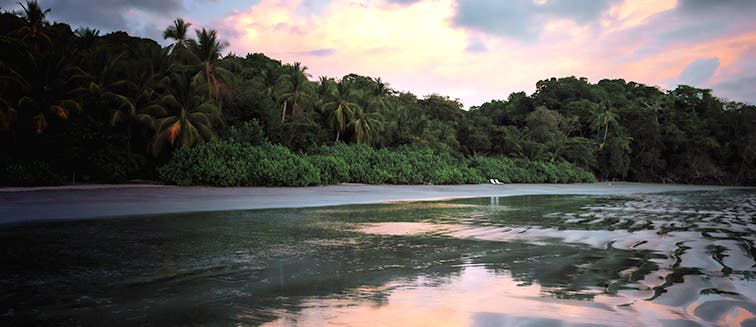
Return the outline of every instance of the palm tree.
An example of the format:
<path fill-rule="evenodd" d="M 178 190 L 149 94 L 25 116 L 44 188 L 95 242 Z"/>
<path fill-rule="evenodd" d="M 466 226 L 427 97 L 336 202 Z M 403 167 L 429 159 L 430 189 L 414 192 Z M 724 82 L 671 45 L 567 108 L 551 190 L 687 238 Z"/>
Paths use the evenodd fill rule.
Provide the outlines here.
<path fill-rule="evenodd" d="M 125 61 L 125 65 L 122 69 L 129 83 L 127 92 L 123 94 L 128 96 L 134 106 L 135 114 L 130 116 L 117 114 L 111 117 L 111 123 L 126 124 L 129 137 L 129 147 L 131 149 L 132 129 L 143 132 L 138 135 L 140 140 L 147 141 L 153 138 L 157 123 L 157 117 L 161 117 L 166 114 L 165 110 L 153 104 L 158 103 L 161 97 L 157 90 L 164 87 L 164 79 L 166 70 L 169 66 L 170 58 L 167 50 L 148 43 L 137 43 L 128 49 L 126 56 L 129 60 Z M 150 141 L 144 149 L 149 151 Z"/>
<path fill-rule="evenodd" d="M 314 94 L 313 110 L 317 113 L 319 120 L 320 126 L 328 126 L 329 114 L 327 107 L 326 106 L 332 98 L 336 88 L 334 79 L 326 76 L 320 76 Z"/>
<path fill-rule="evenodd" d="M 297 115 L 301 115 L 304 111 L 306 106 L 312 99 L 313 84 L 307 79 L 310 75 L 306 73 L 307 67 L 298 62 L 290 67 L 289 73 L 282 76 L 279 83 L 280 98 L 283 102 L 282 111 L 282 123 L 285 122 L 285 118 L 287 110 L 288 103 L 292 103 L 292 112 Z"/>
<path fill-rule="evenodd" d="M 356 143 L 366 143 L 370 144 L 374 139 L 376 135 L 382 130 L 381 115 L 375 112 L 369 113 L 362 110 L 357 110 L 352 121 L 348 126 L 352 128 L 354 132 Z"/>
<path fill-rule="evenodd" d="M 607 138 L 608 134 L 609 124 L 617 124 L 617 114 L 615 113 L 605 105 L 601 105 L 600 109 L 594 111 L 593 118 L 591 122 L 591 127 L 598 132 L 603 127 L 604 131 L 602 141 L 599 146 L 599 149 L 603 149 L 606 143 Z"/>
<path fill-rule="evenodd" d="M 87 81 L 76 91 L 89 100 L 90 110 L 93 107 L 104 111 L 105 118 L 111 127 L 126 126 L 127 138 L 127 149 L 131 151 L 132 128 L 135 123 L 143 123 L 151 120 L 151 116 L 137 110 L 136 101 L 143 105 L 145 100 L 143 90 L 136 82 L 140 80 L 131 78 L 130 74 L 126 74 L 127 78 L 123 78 L 122 72 L 129 70 L 122 59 L 126 56 L 126 52 L 112 58 L 107 55 L 107 51 L 101 51 L 89 61 L 94 61 L 94 74 L 84 72 L 74 77 Z"/>
<path fill-rule="evenodd" d="M 173 22 L 173 24 L 166 28 L 163 33 L 163 39 L 172 39 L 175 41 L 170 45 L 168 47 L 168 52 L 172 54 L 177 51 L 181 52 L 189 48 L 189 47 L 195 42 L 187 37 L 187 33 L 189 28 L 192 24 L 184 21 L 182 18 L 176 18 Z"/>
<path fill-rule="evenodd" d="M 75 30 L 75 34 L 79 39 L 79 49 L 86 50 L 93 48 L 99 36 L 100 30 L 96 29 L 86 28 L 79 28 Z"/>
<path fill-rule="evenodd" d="M 228 91 L 227 85 L 234 77 L 232 73 L 221 65 L 221 51 L 226 45 L 218 40 L 216 30 L 207 30 L 203 28 L 201 31 L 196 31 L 198 40 L 191 48 L 194 55 L 199 62 L 199 71 L 191 80 L 197 85 L 206 84 L 209 98 L 214 98 L 217 102 L 219 107 L 222 108 L 223 99 L 221 94 L 222 90 Z M 230 60 L 226 62 L 233 65 L 233 61 Z"/>
<path fill-rule="evenodd" d="M 163 75 L 169 66 L 170 62 L 168 51 L 145 43 L 138 43 L 127 49 L 127 56 L 132 59 L 127 62 L 128 68 L 126 69 L 127 79 L 133 82 L 136 87 L 133 93 L 139 93 L 146 88 L 154 88 L 163 77 Z"/>
<path fill-rule="evenodd" d="M 318 87 L 316 91 L 318 97 L 322 99 L 327 99 L 330 97 L 332 97 L 336 87 L 336 83 L 333 78 L 325 76 L 320 76 L 318 82 Z"/>
<path fill-rule="evenodd" d="M 155 128 L 157 132 L 150 147 L 153 156 L 159 156 L 167 148 L 176 148 L 187 147 L 199 142 L 208 141 L 216 137 L 214 129 L 222 124 L 219 108 L 213 99 L 207 99 L 196 94 L 191 86 L 191 81 L 189 77 L 180 73 L 175 73 L 165 78 L 162 82 L 168 93 L 157 102 L 147 107 L 143 111 L 152 113 L 156 118 Z"/>
<path fill-rule="evenodd" d="M 328 125 L 336 131 L 336 141 L 338 142 L 341 134 L 345 129 L 347 125 L 351 123 L 356 112 L 361 111 L 361 109 L 358 104 L 352 101 L 352 99 L 359 96 L 359 90 L 350 89 L 346 83 L 338 82 L 335 89 L 331 94 L 330 101 L 325 104 L 326 111 L 330 111 L 328 119 Z"/>
<path fill-rule="evenodd" d="M 388 106 L 388 100 L 393 92 L 390 88 L 388 84 L 383 82 L 381 78 L 374 78 L 374 84 L 372 85 L 371 94 L 371 106 L 375 108 L 378 112 L 383 112 Z"/>
<path fill-rule="evenodd" d="M 276 66 L 272 65 L 266 65 L 266 67 L 260 70 L 260 75 L 258 78 L 258 80 L 262 85 L 265 90 L 265 93 L 269 96 L 273 96 L 277 86 L 281 78 L 279 70 Z"/>
<path fill-rule="evenodd" d="M 75 99 L 74 92 L 76 80 L 71 78 L 79 69 L 71 64 L 66 57 L 50 57 L 43 60 L 36 57 L 22 45 L 12 42 L 5 38 L 0 38 L 0 44 L 4 45 L 2 58 L 7 66 L 3 68 L 0 74 L 0 84 L 5 92 L 3 96 L 6 103 L 3 105 L 5 113 L 4 124 L 11 122 L 16 117 L 25 123 L 30 121 L 33 129 L 37 134 L 42 134 L 48 126 L 48 118 L 55 116 L 63 120 L 68 119 L 71 112 L 78 112 L 82 109 L 80 103 Z"/>
<path fill-rule="evenodd" d="M 47 23 L 46 16 L 51 10 L 51 9 L 42 10 L 37 1 L 33 0 L 34 1 L 27 1 L 25 5 L 19 2 L 18 4 L 24 9 L 23 18 L 26 24 L 17 30 L 22 41 L 26 41 L 29 45 L 35 58 L 40 56 L 43 45 L 51 45 L 52 42 L 50 38 L 43 30 L 44 25 Z"/>
<path fill-rule="evenodd" d="M 35 61 L 27 47 L 16 39 L 4 36 L 0 36 L 0 46 L 3 50 L 0 54 L 0 60 L 3 64 L 0 67 L 0 89 L 4 91 L 0 99 L 0 130 L 4 130 L 11 129 L 17 118 L 16 100 L 22 95 L 16 94 L 11 95 L 11 90 L 19 91 L 23 86 L 28 86 L 28 82 L 18 70 L 31 68 L 34 65 Z M 16 66 L 17 69 L 11 68 Z"/>
<path fill-rule="evenodd" d="M 123 67 L 123 63 L 122 59 L 126 54 L 118 55 L 114 57 L 109 56 L 106 51 L 101 51 L 88 59 L 93 67 L 93 73 L 89 73 L 82 70 L 77 70 L 78 74 L 72 76 L 72 79 L 85 81 L 76 91 L 83 95 L 95 96 L 96 101 L 103 101 L 107 103 L 105 107 L 116 110 L 125 110 L 129 112 L 134 112 L 134 107 L 127 95 L 127 91 L 133 88 L 131 80 L 126 79 L 122 79 L 119 74 Z"/>

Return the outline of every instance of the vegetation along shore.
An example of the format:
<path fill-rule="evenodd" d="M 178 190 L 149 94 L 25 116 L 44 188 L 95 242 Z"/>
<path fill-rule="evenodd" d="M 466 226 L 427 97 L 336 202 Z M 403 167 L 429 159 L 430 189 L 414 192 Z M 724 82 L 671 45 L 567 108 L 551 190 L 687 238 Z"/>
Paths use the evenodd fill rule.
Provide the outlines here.
<path fill-rule="evenodd" d="M 380 78 L 350 74 L 339 78 L 310 76 L 306 65 L 283 63 L 260 53 L 223 55 L 225 44 L 213 29 L 195 29 L 180 17 L 164 30 L 164 38 L 172 43 L 165 48 L 153 40 L 133 37 L 122 31 L 101 35 L 98 30 L 83 28 L 73 30 L 66 23 L 46 21 L 47 10 L 32 1 L 21 4 L 17 12 L 0 12 L 0 147 L 0 186 L 47 185 L 86 182 L 122 182 L 135 179 L 159 180 L 167 184 L 235 186 L 300 186 L 351 182 L 375 184 L 450 184 L 483 183 L 494 177 L 504 183 L 563 183 L 617 180 L 648 182 L 748 185 L 756 184 L 756 106 L 722 100 L 705 89 L 682 85 L 670 90 L 619 79 L 603 79 L 594 84 L 582 77 L 548 78 L 537 83 L 534 94 L 519 92 L 465 110 L 459 101 L 439 94 L 419 96 L 396 90 Z"/>

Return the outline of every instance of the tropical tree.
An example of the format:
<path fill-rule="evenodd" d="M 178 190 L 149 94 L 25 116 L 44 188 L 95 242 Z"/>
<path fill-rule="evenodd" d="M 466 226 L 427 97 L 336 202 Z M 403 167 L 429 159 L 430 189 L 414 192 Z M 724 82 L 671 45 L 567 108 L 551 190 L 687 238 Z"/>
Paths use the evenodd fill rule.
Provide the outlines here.
<path fill-rule="evenodd" d="M 41 55 L 43 47 L 52 45 L 52 41 L 48 35 L 44 32 L 44 27 L 47 22 L 46 20 L 46 16 L 52 9 L 48 9 L 42 10 L 37 1 L 33 0 L 34 1 L 27 1 L 26 5 L 19 3 L 23 10 L 22 18 L 26 24 L 17 30 L 21 40 L 27 42 L 29 45 L 33 55 L 37 58 Z"/>
<path fill-rule="evenodd" d="M 16 101 L 22 94 L 13 94 L 7 90 L 19 90 L 21 86 L 29 85 L 25 79 L 18 71 L 24 68 L 29 68 L 34 64 L 34 60 L 27 47 L 26 47 L 17 40 L 4 36 L 0 36 L 0 46 L 4 51 L 0 52 L 0 88 L 3 92 L 0 97 L 0 130 L 10 130 L 16 121 L 17 117 Z"/>
<path fill-rule="evenodd" d="M 292 107 L 292 111 L 294 115 L 300 115 L 305 111 L 305 107 L 313 100 L 313 84 L 308 79 L 309 75 L 306 71 L 308 68 L 297 61 L 293 66 L 290 66 L 288 74 L 282 75 L 279 84 L 280 100 L 283 101 L 282 110 L 282 122 L 285 122 L 285 120 L 288 104 L 291 103 Z"/>
<path fill-rule="evenodd" d="M 73 78 L 80 78 L 86 82 L 76 90 L 86 101 L 90 114 L 97 109 L 105 120 L 108 126 L 114 127 L 125 126 L 126 130 L 126 148 L 131 151 L 132 130 L 135 124 L 153 125 L 152 116 L 141 110 L 149 103 L 153 102 L 155 98 L 153 90 L 145 85 L 135 76 L 124 72 L 130 68 L 126 59 L 128 53 L 123 53 L 112 58 L 108 56 L 106 51 L 100 51 L 98 55 L 92 58 L 95 62 L 91 73 L 82 72 Z"/>
<path fill-rule="evenodd" d="M 220 114 L 220 110 L 214 100 L 205 98 L 199 95 L 193 90 L 189 76 L 181 73 L 173 73 L 162 80 L 162 86 L 166 93 L 159 101 L 145 108 L 145 112 L 148 112 L 156 116 L 156 134 L 151 145 L 151 151 L 154 156 L 158 156 L 167 149 L 172 149 L 191 146 L 199 142 L 208 141 L 216 137 L 215 128 L 223 124 Z"/>
<path fill-rule="evenodd" d="M 591 128 L 598 132 L 603 128 L 603 136 L 601 136 L 601 142 L 599 145 L 599 150 L 603 149 L 606 143 L 610 124 L 611 125 L 614 125 L 618 123 L 618 116 L 611 109 L 604 105 L 603 105 L 593 112 L 593 118 L 591 121 Z"/>
<path fill-rule="evenodd" d="M 604 179 L 615 178 L 625 178 L 630 167 L 630 157 L 631 149 L 630 144 L 632 141 L 632 137 L 621 135 L 611 136 L 607 141 L 606 146 L 600 152 L 598 158 L 598 162 L 601 174 Z"/>
<path fill-rule="evenodd" d="M 208 30 L 204 29 L 196 31 L 198 41 L 190 47 L 193 53 L 198 62 L 199 72 L 192 78 L 192 82 L 198 85 L 206 85 L 208 96 L 215 99 L 218 104 L 219 108 L 222 108 L 223 101 L 221 92 L 228 92 L 228 85 L 234 78 L 232 72 L 221 64 L 221 51 L 227 45 L 218 41 L 217 32 L 214 30 Z M 229 60 L 224 62 L 231 64 L 236 62 Z"/>
<path fill-rule="evenodd" d="M 330 116 L 330 111 L 327 107 L 328 103 L 332 100 L 334 92 L 336 92 L 336 82 L 333 78 L 322 76 L 318 80 L 316 90 L 315 88 L 314 95 L 313 108 L 320 126 L 330 126 L 329 122 Z"/>
<path fill-rule="evenodd" d="M 92 49 L 95 45 L 99 36 L 100 30 L 96 29 L 88 28 L 79 28 L 75 30 L 75 34 L 79 39 L 79 49 L 86 50 Z"/>
<path fill-rule="evenodd" d="M 356 142 L 359 143 L 366 143 L 370 144 L 380 132 L 382 128 L 382 118 L 380 114 L 375 112 L 367 112 L 358 108 L 354 115 L 354 119 L 347 125 L 353 129 Z"/>
<path fill-rule="evenodd" d="M 374 84 L 370 91 L 370 104 L 372 108 L 373 106 L 377 112 L 383 112 L 390 107 L 389 106 L 390 98 L 393 92 L 387 83 L 384 83 L 380 77 L 374 79 Z"/>
<path fill-rule="evenodd" d="M 68 119 L 71 112 L 80 112 L 81 106 L 74 93 L 76 80 L 71 78 L 79 70 L 64 57 L 48 57 L 41 61 L 22 48 L 14 48 L 15 52 L 13 65 L 16 69 L 6 67 L 0 75 L 0 81 L 4 87 L 3 98 L 14 113 L 13 116 L 27 123 L 31 121 L 31 126 L 37 134 L 41 134 L 47 129 L 50 117 L 54 116 L 63 120 Z"/>
<path fill-rule="evenodd" d="M 276 89 L 279 84 L 281 77 L 278 67 L 268 64 L 261 70 L 257 80 L 262 86 L 268 96 L 273 96 Z"/>
<path fill-rule="evenodd" d="M 336 83 L 334 79 L 326 76 L 321 76 L 318 80 L 318 86 L 316 90 L 317 97 L 323 100 L 325 100 L 333 96 L 336 91 Z"/>
<path fill-rule="evenodd" d="M 190 39 L 187 35 L 188 29 L 192 24 L 184 21 L 182 18 L 176 18 L 169 27 L 166 28 L 163 33 L 163 39 L 170 39 L 175 40 L 172 44 L 168 46 L 168 52 L 172 54 L 179 53 L 183 54 L 183 51 L 189 48 L 193 43 L 194 45 L 194 40 Z"/>
<path fill-rule="evenodd" d="M 325 104 L 326 109 L 329 113 L 328 123 L 330 127 L 336 131 L 336 140 L 338 143 L 341 134 L 351 122 L 356 113 L 362 110 L 358 104 L 352 101 L 353 98 L 361 96 L 359 90 L 350 89 L 346 83 L 337 83 L 335 90 L 330 97 L 330 101 Z"/>

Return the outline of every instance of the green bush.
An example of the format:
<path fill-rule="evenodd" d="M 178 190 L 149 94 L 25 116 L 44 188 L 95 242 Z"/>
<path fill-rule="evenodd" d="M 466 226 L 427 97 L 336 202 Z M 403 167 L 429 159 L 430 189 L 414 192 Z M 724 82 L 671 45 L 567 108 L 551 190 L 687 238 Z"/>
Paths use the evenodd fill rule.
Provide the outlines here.
<path fill-rule="evenodd" d="M 494 178 L 503 183 L 511 183 L 512 181 L 514 167 L 511 161 L 507 158 L 496 158 L 477 155 L 470 158 L 468 163 L 470 167 L 478 171 L 481 176 L 486 179 L 490 179 Z"/>
<path fill-rule="evenodd" d="M 320 184 L 320 173 L 315 166 L 300 156 L 293 153 L 286 147 L 279 145 L 264 144 L 264 145 L 252 148 L 252 157 L 253 159 L 250 163 L 250 180 L 252 185 L 263 186 L 303 186 L 316 185 Z"/>
<path fill-rule="evenodd" d="M 506 183 L 566 183 L 595 181 L 595 177 L 588 171 L 565 162 L 551 163 L 501 157 L 474 156 L 468 159 L 461 158 L 446 148 L 434 149 L 427 147 L 401 147 L 393 150 L 383 149 L 377 150 L 367 146 L 339 144 L 315 148 L 309 155 L 297 155 L 284 146 L 265 143 L 260 146 L 251 146 L 229 141 L 216 141 L 177 151 L 166 165 L 157 170 L 163 182 L 180 185 L 207 185 L 230 186 L 244 185 L 265 186 L 302 186 L 348 182 L 375 184 L 450 184 L 483 183 L 491 177 Z"/>
<path fill-rule="evenodd" d="M 308 155 L 305 159 L 309 162 L 320 172 L 320 180 L 322 184 L 337 184 L 349 181 L 349 166 L 346 161 L 342 158 L 326 155 Z"/>
<path fill-rule="evenodd" d="M 255 159 L 251 147 L 227 141 L 216 141 L 205 143 L 189 148 L 183 148 L 175 152 L 169 161 L 158 169 L 158 176 L 163 182 L 182 186 L 191 185 L 205 185 L 228 186 L 250 185 L 250 163 Z"/>
<path fill-rule="evenodd" d="M 263 129 L 257 120 L 253 118 L 253 120 L 244 122 L 236 126 L 230 126 L 223 134 L 221 138 L 228 141 L 245 145 L 250 145 L 254 146 L 261 145 L 267 142 Z"/>
<path fill-rule="evenodd" d="M 384 183 L 395 184 L 452 184 L 479 183 L 485 181 L 476 170 L 468 168 L 463 158 L 457 156 L 447 147 L 439 147 L 435 149 L 427 147 L 401 147 L 393 150 L 385 149 L 377 150 L 364 145 L 348 145 L 340 143 L 332 146 L 324 146 L 314 149 L 312 153 L 344 159 L 348 166 L 348 181 L 357 183 L 378 184 Z"/>
<path fill-rule="evenodd" d="M 111 148 L 106 148 L 93 153 L 89 158 L 88 163 L 90 167 L 90 171 L 94 176 L 95 179 L 116 183 L 125 181 L 138 175 L 144 167 L 146 160 L 144 156 L 123 150 Z"/>
<path fill-rule="evenodd" d="M 7 163 L 0 168 L 0 185 L 17 186 L 30 186 L 53 185 L 61 185 L 65 183 L 65 179 L 61 176 L 54 172 L 46 162 L 33 160 L 29 161 Z"/>
<path fill-rule="evenodd" d="M 476 169 L 484 179 L 494 178 L 504 183 L 565 183 L 588 182 L 595 182 L 595 176 L 588 171 L 575 165 L 565 162 L 559 162 L 553 163 L 538 161 L 532 161 L 525 159 L 515 159 L 504 157 L 489 157 L 477 155 L 470 158 L 468 162 L 470 167 Z"/>
<path fill-rule="evenodd" d="M 228 141 L 215 141 L 176 151 L 168 163 L 158 169 L 158 176 L 165 183 L 180 185 L 201 185 L 234 186 L 246 185 L 263 186 L 299 186 L 316 185 L 320 183 L 320 175 L 318 169 L 283 146 L 266 144 L 256 147 Z"/>

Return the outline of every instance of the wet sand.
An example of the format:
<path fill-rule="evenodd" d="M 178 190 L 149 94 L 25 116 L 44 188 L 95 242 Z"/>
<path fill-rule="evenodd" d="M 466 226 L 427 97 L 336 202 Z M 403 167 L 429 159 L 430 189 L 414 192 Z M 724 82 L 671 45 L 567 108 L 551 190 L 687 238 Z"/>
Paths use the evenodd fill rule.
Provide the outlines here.
<path fill-rule="evenodd" d="M 181 187 L 154 185 L 91 185 L 29 188 L 0 188 L 0 224 L 55 220 L 100 218 L 172 213 L 273 208 L 292 208 L 403 201 L 416 201 L 452 198 L 546 194 L 574 194 L 599 195 L 649 193 L 673 191 L 713 191 L 739 188 L 737 187 L 631 183 L 595 183 L 591 184 L 514 184 L 494 185 L 488 184 L 466 185 L 375 185 L 353 184 L 294 188 L 280 187 L 264 188 L 252 187 L 225 188 L 205 187 Z"/>

